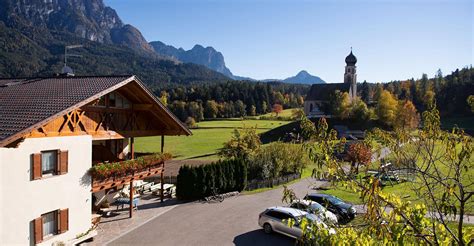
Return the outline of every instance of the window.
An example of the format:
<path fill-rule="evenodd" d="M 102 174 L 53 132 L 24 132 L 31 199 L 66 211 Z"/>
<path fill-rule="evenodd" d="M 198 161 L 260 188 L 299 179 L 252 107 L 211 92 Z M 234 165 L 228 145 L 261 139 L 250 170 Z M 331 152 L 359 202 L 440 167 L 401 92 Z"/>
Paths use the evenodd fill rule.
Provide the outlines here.
<path fill-rule="evenodd" d="M 58 216 L 57 211 L 55 211 L 45 214 L 42 215 L 43 225 L 43 238 L 46 238 L 54 235 L 58 233 L 58 229 L 57 231 L 58 225 Z"/>
<path fill-rule="evenodd" d="M 270 211 L 265 214 L 267 215 L 274 218 L 281 220 L 286 219 L 290 219 L 288 218 L 292 217 L 287 214 L 276 211 Z"/>
<path fill-rule="evenodd" d="M 65 233 L 69 228 L 69 211 L 67 207 L 66 209 L 62 209 L 43 214 L 40 217 L 36 218 L 32 221 L 34 227 L 33 236 L 35 244 L 41 243 L 44 239 L 48 240 L 51 237 L 55 235 Z"/>
<path fill-rule="evenodd" d="M 42 175 L 49 174 L 55 174 L 57 169 L 57 163 L 58 151 L 54 150 L 55 151 L 47 151 L 41 152 L 42 174 Z"/>
<path fill-rule="evenodd" d="M 110 93 L 109 96 L 109 106 L 112 107 L 116 107 L 116 97 L 115 93 Z"/>
<path fill-rule="evenodd" d="M 124 97 L 118 93 L 114 92 L 113 92 L 109 94 L 109 107 L 122 108 L 130 108 L 130 102 Z"/>

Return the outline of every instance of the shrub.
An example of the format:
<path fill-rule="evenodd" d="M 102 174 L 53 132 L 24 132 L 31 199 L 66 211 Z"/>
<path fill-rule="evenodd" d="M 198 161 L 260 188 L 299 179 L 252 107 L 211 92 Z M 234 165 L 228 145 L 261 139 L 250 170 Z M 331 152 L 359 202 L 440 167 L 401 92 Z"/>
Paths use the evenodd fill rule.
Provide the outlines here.
<path fill-rule="evenodd" d="M 249 171 L 249 178 L 254 179 L 266 179 L 279 177 L 287 174 L 300 172 L 301 174 L 302 169 L 308 165 L 310 161 L 301 144 L 297 144 L 278 142 L 274 142 L 262 148 L 252 156 L 251 155 L 248 167 Z"/>
<path fill-rule="evenodd" d="M 176 192 L 178 199 L 185 200 L 191 200 L 200 199 L 204 197 L 212 195 L 214 192 L 219 193 L 223 193 L 233 191 L 240 191 L 244 189 L 246 185 L 247 179 L 246 163 L 241 159 L 227 159 L 229 160 L 219 161 L 206 165 L 192 167 L 185 165 L 180 168 L 177 178 L 177 188 Z"/>

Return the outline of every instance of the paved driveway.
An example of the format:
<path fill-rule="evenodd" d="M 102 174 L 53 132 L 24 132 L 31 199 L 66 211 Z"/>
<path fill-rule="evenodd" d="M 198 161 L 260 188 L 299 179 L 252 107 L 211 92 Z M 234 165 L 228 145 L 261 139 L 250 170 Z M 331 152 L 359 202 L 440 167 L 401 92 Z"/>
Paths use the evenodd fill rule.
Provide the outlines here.
<path fill-rule="evenodd" d="M 108 245 L 294 245 L 294 240 L 283 236 L 274 234 L 270 235 L 266 235 L 258 225 L 258 214 L 268 207 L 278 205 L 283 205 L 281 201 L 283 188 L 273 190 L 251 195 L 242 195 L 224 200 L 222 203 L 207 204 L 205 203 L 191 203 L 180 205 L 155 219 L 113 241 Z M 310 192 L 313 185 L 320 183 L 311 179 L 305 179 L 289 186 L 296 192 L 297 196 L 302 197 L 308 192 Z"/>

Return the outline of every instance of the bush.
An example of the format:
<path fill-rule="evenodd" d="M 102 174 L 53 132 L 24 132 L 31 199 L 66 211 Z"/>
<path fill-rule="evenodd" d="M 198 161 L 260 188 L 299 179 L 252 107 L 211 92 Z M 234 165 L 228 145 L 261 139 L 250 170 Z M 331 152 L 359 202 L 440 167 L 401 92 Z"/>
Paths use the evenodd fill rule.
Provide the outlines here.
<path fill-rule="evenodd" d="M 308 165 L 310 161 L 301 144 L 295 144 L 278 142 L 274 142 L 262 148 L 250 157 L 248 168 L 249 168 L 249 179 L 267 179 L 279 177 L 288 174 L 302 172 L 302 169 Z"/>
<path fill-rule="evenodd" d="M 181 200 L 191 200 L 200 199 L 214 194 L 215 193 L 224 193 L 234 191 L 241 191 L 245 188 L 247 181 L 247 176 L 246 165 L 244 161 L 240 159 L 230 159 L 216 162 L 206 165 L 192 167 L 185 165 L 180 168 L 177 178 L 177 197 Z"/>

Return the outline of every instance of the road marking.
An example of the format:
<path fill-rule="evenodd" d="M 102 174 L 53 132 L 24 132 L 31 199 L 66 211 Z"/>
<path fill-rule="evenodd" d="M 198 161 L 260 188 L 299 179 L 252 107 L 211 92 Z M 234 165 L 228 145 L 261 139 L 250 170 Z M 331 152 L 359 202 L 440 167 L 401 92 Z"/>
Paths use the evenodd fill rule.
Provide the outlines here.
<path fill-rule="evenodd" d="M 171 205 L 173 206 L 169 206 L 168 208 L 152 217 L 143 222 L 136 226 L 131 228 L 123 233 L 113 238 L 104 244 L 104 245 L 108 245 L 112 242 L 120 238 L 136 229 L 137 229 L 147 223 L 156 218 L 169 211 L 178 206 L 179 205 Z"/>

